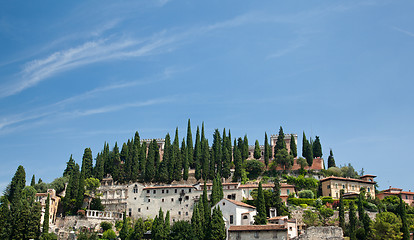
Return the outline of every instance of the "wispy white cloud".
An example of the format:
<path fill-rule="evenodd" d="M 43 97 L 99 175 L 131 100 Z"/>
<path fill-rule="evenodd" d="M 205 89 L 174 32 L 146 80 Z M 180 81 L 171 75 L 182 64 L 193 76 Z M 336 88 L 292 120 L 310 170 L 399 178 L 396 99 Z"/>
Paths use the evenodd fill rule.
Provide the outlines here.
<path fill-rule="evenodd" d="M 302 41 L 301 43 L 297 43 L 290 45 L 285 48 L 280 49 L 276 52 L 266 57 L 266 59 L 278 58 L 288 54 L 294 51 L 303 46 L 304 46 L 304 43 Z"/>
<path fill-rule="evenodd" d="M 393 29 L 405 34 L 411 37 L 414 37 L 414 33 L 407 30 L 402 29 L 397 27 L 393 27 Z"/>

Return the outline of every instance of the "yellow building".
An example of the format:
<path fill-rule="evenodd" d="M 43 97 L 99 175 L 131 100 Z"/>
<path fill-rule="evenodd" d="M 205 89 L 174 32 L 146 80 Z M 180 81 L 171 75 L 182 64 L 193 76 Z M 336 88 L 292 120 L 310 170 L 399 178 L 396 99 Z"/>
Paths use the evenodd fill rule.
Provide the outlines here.
<path fill-rule="evenodd" d="M 41 224 L 43 224 L 45 212 L 46 202 L 48 196 L 48 194 L 50 198 L 49 203 L 49 224 L 53 226 L 56 222 L 58 207 L 61 198 L 56 195 L 56 191 L 53 189 L 48 189 L 46 193 L 36 193 L 36 202 L 40 202 L 42 207 L 41 212 Z"/>
<path fill-rule="evenodd" d="M 346 195 L 359 194 L 361 188 L 365 188 L 367 195 L 370 195 L 374 200 L 375 196 L 375 186 L 376 182 L 373 179 L 377 176 L 371 175 L 365 175 L 357 179 L 351 178 L 335 177 L 333 176 L 322 179 L 320 181 L 322 185 L 322 196 L 330 196 L 333 198 L 339 199 L 340 195 L 340 190 L 343 189 Z"/>

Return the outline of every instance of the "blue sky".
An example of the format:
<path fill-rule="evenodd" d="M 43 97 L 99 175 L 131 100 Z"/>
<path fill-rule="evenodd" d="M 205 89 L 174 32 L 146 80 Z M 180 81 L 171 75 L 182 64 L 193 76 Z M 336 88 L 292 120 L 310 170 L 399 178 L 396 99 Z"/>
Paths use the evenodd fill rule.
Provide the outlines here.
<path fill-rule="evenodd" d="M 412 189 L 411 172 L 414 166 L 412 137 L 414 133 L 413 123 L 414 29 L 413 1 L 407 1 L 275 1 L 247 2 L 233 1 L 84 1 L 1 1 L 0 6 L 0 190 L 8 184 L 19 164 L 25 166 L 28 182 L 33 174 L 48 182 L 61 175 L 71 153 L 79 163 L 85 148 L 90 147 L 95 157 L 107 140 L 112 147 L 115 142 L 123 143 L 138 130 L 142 138 L 161 138 L 179 128 L 180 138 L 184 137 L 188 118 L 192 120 L 193 132 L 204 120 L 207 134 L 211 139 L 214 128 L 231 128 L 233 138 L 248 135 L 251 145 L 257 139 L 263 144 L 264 132 L 275 134 L 282 125 L 286 133 L 298 133 L 300 150 L 302 131 L 308 136 L 320 136 L 325 160 L 331 147 L 338 165 L 351 164 L 358 170 L 364 167 L 365 173 L 375 174 L 381 190 L 391 186 Z"/>

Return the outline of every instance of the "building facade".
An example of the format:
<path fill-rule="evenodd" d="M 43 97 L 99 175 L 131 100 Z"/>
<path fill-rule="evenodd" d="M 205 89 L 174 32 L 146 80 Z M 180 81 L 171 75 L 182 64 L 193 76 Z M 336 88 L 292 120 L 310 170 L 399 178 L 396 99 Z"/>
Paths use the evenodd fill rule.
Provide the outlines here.
<path fill-rule="evenodd" d="M 231 226 L 228 230 L 228 240 L 247 240 L 266 239 L 270 239 L 287 240 L 288 238 L 287 228 L 283 225 L 277 225 L 270 224 L 266 225 L 251 225 Z"/>
<path fill-rule="evenodd" d="M 361 188 L 365 188 L 367 196 L 369 196 L 373 199 L 375 199 L 375 186 L 376 182 L 372 179 L 377 176 L 371 175 L 364 175 L 358 179 L 338 177 L 331 176 L 320 180 L 322 187 L 322 196 L 330 196 L 333 198 L 339 199 L 340 195 L 340 189 L 344 189 L 345 194 L 359 194 Z"/>
<path fill-rule="evenodd" d="M 377 197 L 381 200 L 388 196 L 397 196 L 401 195 L 402 200 L 410 206 L 414 206 L 414 192 L 411 192 L 411 190 L 407 191 L 403 191 L 403 189 L 397 188 L 392 188 L 390 185 L 389 189 L 382 191 L 378 194 L 377 193 Z"/>
<path fill-rule="evenodd" d="M 36 193 L 35 198 L 35 202 L 40 202 L 41 206 L 41 224 L 43 224 L 46 208 L 46 203 L 48 195 L 49 195 L 49 225 L 55 225 L 57 216 L 58 206 L 60 202 L 60 197 L 56 196 L 56 191 L 53 189 L 48 189 L 46 193 Z"/>

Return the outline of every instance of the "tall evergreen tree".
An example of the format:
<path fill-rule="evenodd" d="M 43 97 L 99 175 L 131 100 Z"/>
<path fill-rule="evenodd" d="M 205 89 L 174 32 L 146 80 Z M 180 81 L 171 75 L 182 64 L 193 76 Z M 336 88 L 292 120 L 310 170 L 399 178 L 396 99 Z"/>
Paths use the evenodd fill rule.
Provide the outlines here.
<path fill-rule="evenodd" d="M 140 149 L 139 160 L 140 158 L 139 163 L 140 179 L 143 180 L 145 179 L 145 175 L 147 162 L 147 144 L 146 142 L 142 142 Z"/>
<path fill-rule="evenodd" d="M 353 201 L 350 201 L 349 206 L 349 234 L 350 240 L 357 240 L 356 235 L 356 226 L 357 220 L 356 215 L 355 206 Z"/>
<path fill-rule="evenodd" d="M 69 176 L 72 172 L 72 171 L 75 166 L 75 162 L 73 158 L 72 159 L 72 155 L 71 153 L 69 161 L 67 162 L 67 166 L 65 170 L 64 171 L 63 176 Z"/>
<path fill-rule="evenodd" d="M 279 132 L 276 143 L 274 150 L 274 156 L 276 156 L 276 155 L 279 151 L 283 149 L 287 149 L 286 147 L 285 136 L 283 130 L 284 129 L 280 126 Z"/>
<path fill-rule="evenodd" d="M 172 148 L 170 140 L 170 136 L 169 133 L 167 133 L 165 139 L 164 147 L 163 160 L 160 164 L 156 175 L 159 182 L 166 182 L 164 183 L 170 182 L 170 179 L 169 168 L 171 168 Z"/>
<path fill-rule="evenodd" d="M 12 217 L 10 207 L 10 203 L 7 198 L 6 196 L 1 196 L 0 199 L 0 239 L 10 239 L 11 234 L 12 230 Z"/>
<path fill-rule="evenodd" d="M 44 216 L 42 229 L 44 230 L 41 232 L 45 233 L 48 233 L 49 231 L 49 214 L 50 200 L 50 196 L 49 193 L 46 201 L 45 211 Z"/>
<path fill-rule="evenodd" d="M 287 208 L 283 202 L 280 196 L 280 192 L 281 194 L 279 179 L 276 177 L 274 181 L 274 185 L 271 198 L 272 206 L 276 208 L 276 211 L 279 216 L 282 216 L 289 215 L 288 209 Z"/>
<path fill-rule="evenodd" d="M 294 158 L 298 157 L 297 156 L 297 147 L 295 139 L 294 134 L 291 134 L 290 147 L 290 154 L 293 155 Z"/>
<path fill-rule="evenodd" d="M 118 146 L 116 141 L 115 144 L 115 145 L 112 151 L 111 157 L 112 167 L 112 176 L 115 182 L 116 181 L 122 181 L 124 176 L 123 172 L 122 172 L 120 156 Z"/>
<path fill-rule="evenodd" d="M 129 139 L 127 143 L 123 143 L 120 154 L 120 159 L 122 167 L 124 171 L 125 176 L 122 177 L 124 177 L 126 181 L 128 181 L 131 174 L 131 164 L 132 164 L 129 157 L 130 153 L 130 147 L 131 143 Z"/>
<path fill-rule="evenodd" d="M 245 135 L 243 139 L 243 143 L 241 152 L 242 156 L 242 163 L 244 163 L 244 161 L 248 158 L 249 154 L 249 148 L 247 135 Z"/>
<path fill-rule="evenodd" d="M 171 228 L 170 223 L 170 213 L 171 212 L 167 211 L 165 219 L 164 230 L 164 234 L 165 238 L 163 239 L 170 239 Z"/>
<path fill-rule="evenodd" d="M 318 157 L 322 157 L 322 147 L 320 141 L 319 136 L 317 136 L 316 135 L 315 140 L 312 146 L 313 157 L 318 158 Z"/>
<path fill-rule="evenodd" d="M 33 188 L 36 184 L 35 179 L 35 175 L 33 174 L 31 181 L 30 187 L 31 185 Z"/>
<path fill-rule="evenodd" d="M 203 162 L 202 169 L 202 176 L 204 181 L 208 180 L 210 175 L 210 153 L 209 148 L 208 141 L 209 140 L 205 139 L 201 141 L 202 147 L 202 164 Z"/>
<path fill-rule="evenodd" d="M 231 153 L 230 155 L 226 146 L 224 149 L 223 147 L 223 156 L 222 154 L 223 162 L 222 173 L 223 177 L 227 179 L 228 178 L 231 176 L 230 166 L 231 162 Z"/>
<path fill-rule="evenodd" d="M 204 226 L 206 231 L 209 227 L 208 224 L 209 226 L 211 215 L 211 206 L 208 200 L 208 196 L 207 191 L 206 182 L 204 182 L 204 186 L 203 191 L 202 200 L 204 212 Z"/>
<path fill-rule="evenodd" d="M 13 177 L 10 185 L 8 199 L 12 205 L 17 203 L 20 200 L 22 192 L 26 184 L 26 175 L 24 167 L 21 165 L 19 165 L 14 176 Z"/>
<path fill-rule="evenodd" d="M 405 203 L 402 199 L 401 193 L 399 196 L 400 203 L 399 201 L 399 213 L 401 220 L 402 224 L 401 231 L 403 234 L 403 240 L 409 240 L 410 238 L 410 233 L 407 220 L 407 213 Z"/>
<path fill-rule="evenodd" d="M 104 164 L 105 162 L 103 154 L 98 153 L 96 158 L 96 162 L 94 170 L 94 177 L 100 180 L 102 180 L 104 176 Z"/>
<path fill-rule="evenodd" d="M 196 204 L 194 204 L 193 212 L 191 220 L 191 228 L 193 233 L 194 239 L 195 240 L 200 240 L 204 239 L 204 234 L 201 216 L 200 217 L 199 207 L 200 203 Z"/>
<path fill-rule="evenodd" d="M 202 176 L 201 171 L 202 166 L 201 161 L 201 148 L 200 133 L 199 128 L 197 125 L 196 138 L 194 152 L 194 161 L 195 173 L 195 177 L 197 180 L 201 179 Z"/>
<path fill-rule="evenodd" d="M 86 177 L 84 178 L 88 178 L 92 177 L 93 169 L 93 161 L 92 152 L 90 148 L 85 148 L 82 160 L 82 166 L 81 173 Z"/>
<path fill-rule="evenodd" d="M 211 197 L 211 205 L 213 206 L 220 200 L 219 197 L 218 187 L 219 187 L 218 185 L 217 178 L 214 178 L 213 181 Z"/>
<path fill-rule="evenodd" d="M 261 158 L 261 151 L 260 147 L 259 142 L 257 139 L 255 142 L 254 157 L 254 158 L 258 160 L 259 159 Z"/>
<path fill-rule="evenodd" d="M 336 165 L 333 155 L 332 149 L 330 149 L 330 154 L 328 158 L 328 168 L 335 167 L 336 167 Z"/>
<path fill-rule="evenodd" d="M 269 149 L 271 149 L 269 145 L 267 133 L 265 132 L 264 149 L 264 160 L 266 167 L 266 169 L 269 163 L 269 159 L 271 154 L 271 150 Z"/>
<path fill-rule="evenodd" d="M 242 166 L 242 160 L 240 151 L 236 145 L 234 147 L 234 161 L 235 169 L 233 177 L 233 182 L 239 182 L 241 180 Z"/>
<path fill-rule="evenodd" d="M 213 209 L 213 212 L 211 220 L 211 227 L 209 233 L 209 239 L 214 240 L 225 240 L 226 238 L 226 233 L 225 224 L 223 218 L 222 211 L 221 213 L 220 207 L 217 207 Z"/>
<path fill-rule="evenodd" d="M 190 119 L 188 119 L 187 136 L 186 142 L 187 146 L 187 152 L 188 162 L 190 167 L 194 168 L 193 153 L 194 150 L 193 145 L 192 135 Z"/>
<path fill-rule="evenodd" d="M 150 182 L 154 179 L 155 175 L 155 153 L 156 155 L 155 148 L 158 148 L 156 141 L 157 140 L 153 140 L 149 145 L 148 150 L 148 156 L 146 161 L 145 172 L 145 180 L 146 182 Z M 154 146 L 155 143 L 155 147 Z"/>
<path fill-rule="evenodd" d="M 85 186 L 85 179 L 83 174 L 81 173 L 79 177 L 79 184 L 77 196 L 76 201 L 76 212 L 79 209 L 81 209 L 84 202 Z"/>
<path fill-rule="evenodd" d="M 210 164 L 210 173 L 212 178 L 214 178 L 214 174 L 217 172 L 217 173 L 222 174 L 222 141 L 219 130 L 217 129 L 216 128 L 213 136 L 212 155 L 213 155 Z"/>
<path fill-rule="evenodd" d="M 130 231 L 130 230 L 126 217 L 126 212 L 124 212 L 123 216 L 122 227 L 119 233 L 119 236 L 121 240 L 125 240 L 129 239 Z"/>
<path fill-rule="evenodd" d="M 185 138 L 183 138 L 181 148 L 181 158 L 183 162 L 183 180 L 187 181 L 188 179 L 189 164 L 188 155 L 188 148 L 187 150 L 186 145 Z"/>
<path fill-rule="evenodd" d="M 146 230 L 145 229 L 144 223 L 142 219 L 143 218 L 138 218 L 134 225 L 134 229 L 131 235 L 131 240 L 141 240 L 143 237 Z"/>
<path fill-rule="evenodd" d="M 304 131 L 303 134 L 303 138 L 302 151 L 302 155 L 307 161 L 309 167 L 311 167 L 313 163 L 313 157 L 312 148 L 312 144 L 307 140 Z"/>
<path fill-rule="evenodd" d="M 345 232 L 345 213 L 343 197 L 344 193 L 344 189 L 341 189 L 340 192 L 339 209 L 339 227 L 341 227 Z"/>
<path fill-rule="evenodd" d="M 182 178 L 182 168 L 183 164 L 182 163 L 180 150 L 179 146 L 178 127 L 176 129 L 175 138 L 173 144 L 173 153 L 172 155 L 174 159 L 174 162 L 172 166 L 173 171 L 172 180 L 180 181 Z"/>
<path fill-rule="evenodd" d="M 262 184 L 260 181 L 258 189 L 258 195 L 256 201 L 256 205 L 257 213 L 255 217 L 255 224 L 258 225 L 264 225 L 267 223 L 266 212 L 266 208 L 263 190 L 262 189 Z"/>

